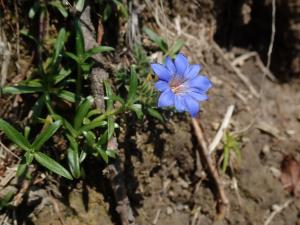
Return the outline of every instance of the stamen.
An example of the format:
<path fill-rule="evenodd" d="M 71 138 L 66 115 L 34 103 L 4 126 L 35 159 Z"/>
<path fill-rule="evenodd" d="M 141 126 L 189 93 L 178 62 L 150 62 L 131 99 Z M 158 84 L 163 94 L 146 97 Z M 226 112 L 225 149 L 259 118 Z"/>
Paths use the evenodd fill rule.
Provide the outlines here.
<path fill-rule="evenodd" d="M 171 89 L 172 90 L 174 94 L 179 93 L 184 91 L 185 87 L 184 82 L 182 80 L 178 79 L 174 79 L 170 81 L 170 85 Z"/>

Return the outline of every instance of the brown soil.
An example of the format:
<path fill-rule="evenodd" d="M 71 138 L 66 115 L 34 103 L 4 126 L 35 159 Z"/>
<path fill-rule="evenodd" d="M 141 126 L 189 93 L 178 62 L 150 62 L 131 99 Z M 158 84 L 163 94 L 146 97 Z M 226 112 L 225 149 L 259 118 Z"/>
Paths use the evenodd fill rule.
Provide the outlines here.
<path fill-rule="evenodd" d="M 272 211 L 274 206 L 283 204 L 291 197 L 284 189 L 274 171 L 280 171 L 280 167 L 283 156 L 292 153 L 299 159 L 299 140 L 297 135 L 300 131 L 299 113 L 300 107 L 299 82 L 282 85 L 265 79 L 264 86 L 264 96 L 261 103 L 249 92 L 247 88 L 222 60 L 219 60 L 220 56 L 213 48 L 204 53 L 204 59 L 192 54 L 197 51 L 192 45 L 186 47 L 185 52 L 196 62 L 201 61 L 205 62 L 205 70 L 214 83 L 214 88 L 209 92 L 210 100 L 204 104 L 200 119 L 205 129 L 205 134 L 210 142 L 216 133 L 216 124 L 220 123 L 229 105 L 234 104 L 236 108 L 231 124 L 230 130 L 240 132 L 251 123 L 260 109 L 260 113 L 255 123 L 248 129 L 240 134 L 242 138 L 242 160 L 233 162 L 231 175 L 220 173 L 230 201 L 230 206 L 226 214 L 223 224 L 247 224 L 262 225 Z M 158 225 L 190 225 L 194 217 L 198 212 L 198 224 L 213 224 L 216 219 L 216 200 L 213 194 L 213 188 L 203 173 L 196 174 L 197 169 L 195 152 L 198 147 L 188 117 L 179 115 L 169 117 L 164 125 L 148 123 L 142 125 L 133 132 L 130 127 L 126 128 L 132 134 L 120 138 L 120 144 L 125 152 L 125 168 L 127 189 L 129 197 L 136 214 L 137 223 L 142 225 L 151 224 L 156 220 Z M 75 224 L 88 214 L 89 220 L 84 220 L 86 224 L 95 224 L 87 221 L 97 221 L 108 216 L 102 213 L 105 203 L 101 201 L 94 201 L 100 194 L 94 191 L 89 191 L 90 200 L 94 205 L 92 212 L 82 210 L 76 206 L 72 207 L 78 215 L 75 220 L 66 217 L 65 224 Z M 271 224 L 278 225 L 299 224 L 300 203 L 296 199 L 293 203 L 276 216 Z M 242 66 L 242 71 L 252 82 L 258 91 L 264 75 L 254 61 L 250 59 Z M 278 131 L 274 137 L 267 129 L 263 132 L 255 127 L 262 124 L 266 124 L 274 130 Z M 41 214 L 35 224 L 45 224 Z M 238 98 L 236 93 L 243 95 L 247 101 L 245 102 Z M 233 189 L 233 179 L 237 180 L 238 189 Z M 64 210 L 60 212 L 65 216 L 68 211 Z M 78 204 L 83 204 L 76 200 L 71 200 Z M 222 152 L 221 146 L 216 155 Z M 76 195 L 69 197 L 77 199 Z M 107 222 L 99 224 L 110 224 Z"/>

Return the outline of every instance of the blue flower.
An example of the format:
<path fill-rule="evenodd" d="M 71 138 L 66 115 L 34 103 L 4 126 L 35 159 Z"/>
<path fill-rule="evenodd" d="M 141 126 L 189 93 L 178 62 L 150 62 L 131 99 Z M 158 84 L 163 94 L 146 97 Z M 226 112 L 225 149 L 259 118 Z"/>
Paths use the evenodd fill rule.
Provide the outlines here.
<path fill-rule="evenodd" d="M 180 112 L 186 111 L 190 113 L 192 117 L 195 117 L 200 110 L 200 102 L 208 99 L 206 93 L 208 89 L 212 87 L 211 81 L 206 77 L 202 75 L 198 75 L 201 69 L 201 66 L 197 64 L 189 64 L 187 59 L 184 55 L 180 53 L 176 57 L 174 61 L 168 56 L 164 65 L 156 63 L 151 64 L 152 69 L 157 76 L 159 80 L 155 83 L 155 88 L 162 92 L 158 100 L 158 107 L 171 107 L 175 106 L 176 110 Z"/>

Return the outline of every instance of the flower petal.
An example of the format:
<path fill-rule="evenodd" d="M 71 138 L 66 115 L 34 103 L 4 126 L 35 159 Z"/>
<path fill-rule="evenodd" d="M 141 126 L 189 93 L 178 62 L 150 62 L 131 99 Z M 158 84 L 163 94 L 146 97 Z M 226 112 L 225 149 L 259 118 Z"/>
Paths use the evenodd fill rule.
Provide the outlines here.
<path fill-rule="evenodd" d="M 160 96 L 158 102 L 158 107 L 169 107 L 174 105 L 174 99 L 175 95 L 174 94 L 171 90 L 172 89 L 168 89 L 164 91 Z"/>
<path fill-rule="evenodd" d="M 156 75 L 157 75 L 159 79 L 163 80 L 168 81 L 171 79 L 171 74 L 169 70 L 164 66 L 160 64 L 156 63 L 152 63 L 154 64 L 151 64 L 152 69 Z"/>
<path fill-rule="evenodd" d="M 177 75 L 181 75 L 183 76 L 185 71 L 187 68 L 189 64 L 188 65 L 188 61 L 187 59 L 184 55 L 180 53 L 180 54 L 177 55 L 175 59 L 175 65 L 177 73 Z"/>
<path fill-rule="evenodd" d="M 208 96 L 206 94 L 192 91 L 189 91 L 187 95 L 191 96 L 193 98 L 198 101 L 204 101 L 208 99 Z"/>
<path fill-rule="evenodd" d="M 197 76 L 193 79 L 188 81 L 188 86 L 191 88 L 195 88 L 199 89 L 199 91 L 205 92 L 210 88 L 212 87 L 212 83 L 211 82 L 207 77 L 200 75 L 201 76 Z"/>
<path fill-rule="evenodd" d="M 175 107 L 178 112 L 182 112 L 186 110 L 185 107 L 183 96 L 177 95 L 175 95 Z"/>
<path fill-rule="evenodd" d="M 192 97 L 188 95 L 185 95 L 184 98 L 184 102 L 186 110 L 187 111 L 191 114 L 192 117 L 195 117 L 198 113 L 200 110 L 200 103 L 197 101 Z"/>
<path fill-rule="evenodd" d="M 188 69 L 185 71 L 184 78 L 188 80 L 195 78 L 199 73 L 201 69 L 201 66 L 197 64 L 193 65 L 190 65 Z"/>
<path fill-rule="evenodd" d="M 155 88 L 161 92 L 163 92 L 167 89 L 170 88 L 168 83 L 166 81 L 160 80 L 155 83 Z"/>
<path fill-rule="evenodd" d="M 176 68 L 172 60 L 168 55 L 166 58 L 166 65 L 167 69 L 171 72 L 172 75 L 176 73 Z"/>

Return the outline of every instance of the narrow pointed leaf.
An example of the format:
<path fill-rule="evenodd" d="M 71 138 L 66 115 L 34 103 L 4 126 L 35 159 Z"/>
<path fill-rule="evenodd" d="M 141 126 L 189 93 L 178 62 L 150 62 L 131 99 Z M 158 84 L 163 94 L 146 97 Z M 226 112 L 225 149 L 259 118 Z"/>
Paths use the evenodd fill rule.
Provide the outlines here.
<path fill-rule="evenodd" d="M 85 0 L 77 0 L 76 3 L 76 5 L 75 6 L 77 11 L 80 12 L 82 11 L 84 6 Z"/>
<path fill-rule="evenodd" d="M 68 170 L 67 170 L 61 165 L 57 162 L 45 154 L 41 152 L 37 152 L 33 154 L 36 161 L 46 168 L 55 173 L 68 179 L 73 180 L 73 179 L 71 175 Z"/>
<path fill-rule="evenodd" d="M 160 111 L 156 111 L 158 110 L 152 108 L 148 108 L 147 110 L 149 114 L 150 115 L 155 118 L 160 120 L 162 123 L 164 120 L 162 116 L 159 112 Z"/>
<path fill-rule="evenodd" d="M 72 136 L 68 135 L 67 136 L 67 137 L 70 143 L 70 147 L 68 149 L 68 159 L 69 167 L 71 171 L 71 172 L 75 178 L 79 178 L 80 176 L 80 162 L 79 158 L 78 145 L 76 141 Z"/>
<path fill-rule="evenodd" d="M 89 58 L 96 54 L 102 53 L 105 52 L 109 52 L 114 50 L 114 48 L 107 46 L 98 46 L 100 47 L 95 47 L 91 49 L 90 49 L 84 53 L 83 60 L 84 61 L 85 61 Z"/>
<path fill-rule="evenodd" d="M 74 60 L 75 62 L 80 63 L 81 61 L 79 57 L 73 53 L 69 52 L 65 52 L 64 54 L 68 57 Z"/>
<path fill-rule="evenodd" d="M 131 67 L 131 70 L 130 83 L 128 97 L 128 103 L 131 104 L 135 101 L 136 97 L 136 93 L 138 84 L 137 75 L 134 67 Z"/>
<path fill-rule="evenodd" d="M 68 16 L 68 12 L 60 0 L 56 0 L 58 1 L 51 1 L 47 4 L 49 4 L 56 8 L 62 15 L 62 16 L 66 18 Z"/>
<path fill-rule="evenodd" d="M 109 111 L 113 109 L 113 101 L 110 97 L 114 94 L 113 93 L 112 89 L 110 85 L 107 81 L 104 81 L 104 84 L 106 95 L 108 98 L 107 103 L 107 107 L 106 107 L 108 111 Z"/>
<path fill-rule="evenodd" d="M 41 92 L 43 90 L 42 87 L 23 86 L 19 85 L 21 86 L 7 86 L 2 89 L 2 93 L 5 94 L 23 94 L 34 93 Z"/>
<path fill-rule="evenodd" d="M 85 51 L 85 47 L 83 34 L 82 32 L 81 25 L 79 19 L 75 19 L 75 32 L 76 30 L 75 38 L 76 52 L 77 56 L 82 57 Z M 82 1 L 84 0 L 80 0 L 78 1 Z"/>
<path fill-rule="evenodd" d="M 65 90 L 60 90 L 56 93 L 52 93 L 61 98 L 62 98 L 62 99 L 72 103 L 76 102 L 75 101 L 75 94 L 72 92 Z"/>
<path fill-rule="evenodd" d="M 153 31 L 147 28 L 144 28 L 144 31 L 153 42 L 160 47 L 161 50 L 165 53 L 167 52 L 168 48 L 168 46 L 166 42 L 159 36 Z"/>
<path fill-rule="evenodd" d="M 176 40 L 176 41 L 168 51 L 166 55 L 170 55 L 172 57 L 179 52 L 184 45 L 185 43 L 184 41 L 179 39 L 180 40 Z"/>
<path fill-rule="evenodd" d="M 130 109 L 134 111 L 135 112 L 137 117 L 139 118 L 137 119 L 141 119 L 143 115 L 142 107 L 141 104 L 132 104 L 130 107 Z"/>
<path fill-rule="evenodd" d="M 32 145 L 35 151 L 39 151 L 40 149 L 47 140 L 51 138 L 54 134 L 60 127 L 62 123 L 60 120 L 58 121 L 57 121 L 48 126 L 48 127 L 37 136 Z"/>
<path fill-rule="evenodd" d="M 66 38 L 66 30 L 63 28 L 61 28 L 59 32 L 58 36 L 54 45 L 54 54 L 52 59 L 52 63 L 56 63 L 60 53 L 61 53 L 62 49 L 63 49 Z"/>
<path fill-rule="evenodd" d="M 27 139 L 25 139 L 25 137 L 12 126 L 8 123 L 2 119 L 0 119 L 0 130 L 2 130 L 11 141 L 17 145 L 22 149 L 26 151 L 30 151 L 31 150 L 31 146 Z"/>
<path fill-rule="evenodd" d="M 81 126 L 83 122 L 84 117 L 85 117 L 91 108 L 93 100 L 93 98 L 92 97 L 88 97 L 81 103 L 77 110 L 76 115 L 75 113 L 74 123 L 74 127 L 75 129 L 79 129 Z"/>

